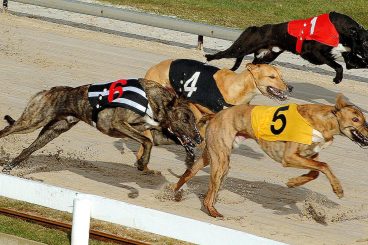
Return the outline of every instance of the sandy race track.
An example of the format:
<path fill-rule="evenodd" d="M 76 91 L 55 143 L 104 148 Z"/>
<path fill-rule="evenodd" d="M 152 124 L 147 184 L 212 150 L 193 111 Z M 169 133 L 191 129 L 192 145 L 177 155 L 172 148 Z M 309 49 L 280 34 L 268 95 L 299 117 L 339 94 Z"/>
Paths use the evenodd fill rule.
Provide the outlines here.
<path fill-rule="evenodd" d="M 172 201 L 165 188 L 169 183 L 177 181 L 178 176 L 185 170 L 183 149 L 178 146 L 154 147 L 150 167 L 162 172 L 162 176 L 149 176 L 141 174 L 134 166 L 137 144 L 128 140 L 119 140 L 105 136 L 84 123 L 80 123 L 74 128 L 35 153 L 27 162 L 12 172 L 13 174 L 80 191 L 99 195 L 244 231 L 272 239 L 292 244 L 368 244 L 368 202 L 367 161 L 368 151 L 360 148 L 346 138 L 336 137 L 335 143 L 321 154 L 321 159 L 329 163 L 344 187 L 345 197 L 339 200 L 333 193 L 327 179 L 323 176 L 301 188 L 289 189 L 284 184 L 290 178 L 306 172 L 300 170 L 283 168 L 268 158 L 253 141 L 249 141 L 233 153 L 229 175 L 219 197 L 217 209 L 224 214 L 225 219 L 213 219 L 201 210 L 201 202 L 208 186 L 208 168 L 204 169 L 186 186 L 183 200 L 179 202 Z M 8 113 L 17 119 L 32 94 L 56 85 L 78 85 L 130 77 L 142 77 L 150 66 L 166 58 L 187 58 L 202 59 L 202 52 L 157 43 L 89 31 L 22 17 L 0 14 L 0 76 L 2 87 L 0 91 L 0 117 Z M 368 112 L 368 83 L 345 80 L 338 87 L 332 83 L 332 77 L 282 68 L 285 79 L 295 87 L 292 102 L 334 103 L 335 93 L 342 92 L 353 102 Z M 27 135 L 13 135 L 0 140 L 0 158 L 1 164 L 14 157 L 35 138 L 38 132 Z M 259 96 L 252 103 L 274 104 L 275 102 Z M 212 63 L 228 67 L 232 65 L 232 60 Z M 4 127 L 6 122 L 0 121 L 0 128 Z"/>

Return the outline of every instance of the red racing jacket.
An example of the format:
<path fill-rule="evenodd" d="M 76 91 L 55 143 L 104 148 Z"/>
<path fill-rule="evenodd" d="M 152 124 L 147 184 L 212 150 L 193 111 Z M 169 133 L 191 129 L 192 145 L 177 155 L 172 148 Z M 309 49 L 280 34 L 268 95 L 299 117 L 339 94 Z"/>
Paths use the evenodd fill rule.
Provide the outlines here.
<path fill-rule="evenodd" d="M 333 47 L 337 47 L 339 43 L 339 34 L 329 18 L 329 14 L 323 14 L 316 17 L 300 20 L 293 20 L 288 23 L 288 33 L 293 36 L 297 38 L 296 49 L 297 53 L 301 53 L 302 47 L 304 40 L 313 40 L 324 44 Z"/>

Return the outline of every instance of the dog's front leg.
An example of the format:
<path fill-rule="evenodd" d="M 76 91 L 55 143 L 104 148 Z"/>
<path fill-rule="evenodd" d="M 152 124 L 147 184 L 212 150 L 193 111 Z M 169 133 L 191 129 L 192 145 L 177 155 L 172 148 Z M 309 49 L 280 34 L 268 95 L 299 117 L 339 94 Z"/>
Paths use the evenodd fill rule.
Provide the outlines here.
<path fill-rule="evenodd" d="M 137 166 L 138 170 L 143 171 L 146 173 L 152 173 L 156 174 L 156 172 L 148 169 L 148 164 L 150 157 L 151 150 L 153 145 L 151 138 L 150 138 L 143 133 L 140 132 L 127 123 L 125 122 L 122 123 L 118 118 L 117 120 L 113 120 L 111 124 L 113 129 L 121 133 L 122 137 L 126 136 L 142 144 L 142 148 L 143 148 L 141 156 L 137 159 Z"/>
<path fill-rule="evenodd" d="M 144 154 L 144 146 L 142 145 L 140 145 L 139 149 L 136 155 L 137 156 L 137 160 L 138 162 L 140 158 L 141 160 Z M 151 130 L 145 130 L 143 133 L 144 137 L 145 136 L 153 142 L 153 136 L 151 132 Z"/>
<path fill-rule="evenodd" d="M 287 181 L 287 185 L 290 189 L 291 188 L 303 185 L 319 177 L 319 171 L 314 170 L 310 170 L 307 174 L 304 174 L 300 176 L 293 178 L 289 179 L 288 183 Z M 319 154 L 314 155 L 311 159 L 319 161 L 318 160 Z"/>
<path fill-rule="evenodd" d="M 305 169 L 309 169 L 315 171 L 319 171 L 325 174 L 329 181 L 335 194 L 340 198 L 342 198 L 344 194 L 343 195 L 343 190 L 339 180 L 335 176 L 327 163 L 322 162 L 312 159 L 308 159 L 300 156 L 298 153 L 299 144 L 292 142 L 287 142 L 285 148 L 284 156 L 282 160 L 283 167 L 291 167 Z M 317 177 L 318 175 L 314 176 Z M 308 176 L 311 177 L 313 176 Z"/>
<path fill-rule="evenodd" d="M 346 52 L 341 55 L 343 56 L 346 66 L 346 67 L 348 70 L 351 69 L 357 69 L 364 68 L 362 69 L 368 68 L 368 63 L 366 62 L 361 58 L 356 55 L 350 52 Z"/>
<path fill-rule="evenodd" d="M 342 81 L 343 77 L 343 67 L 334 60 L 331 56 L 327 57 L 319 52 L 318 51 L 313 53 L 315 56 L 315 57 L 319 59 L 322 64 L 325 64 L 329 66 L 335 70 L 336 74 L 335 78 L 333 80 L 335 84 L 339 84 Z"/>

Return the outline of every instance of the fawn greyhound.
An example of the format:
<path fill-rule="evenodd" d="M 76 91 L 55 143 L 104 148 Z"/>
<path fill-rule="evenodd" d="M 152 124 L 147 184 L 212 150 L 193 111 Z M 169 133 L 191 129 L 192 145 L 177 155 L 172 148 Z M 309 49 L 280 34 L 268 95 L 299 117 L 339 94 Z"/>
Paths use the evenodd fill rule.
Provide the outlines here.
<path fill-rule="evenodd" d="M 205 120 L 204 115 L 210 115 L 216 113 L 229 106 L 249 103 L 257 94 L 262 94 L 268 97 L 279 100 L 287 100 L 287 93 L 292 91 L 292 86 L 286 84 L 282 77 L 279 69 L 273 66 L 264 64 L 258 65 L 248 64 L 243 72 L 237 73 L 227 69 L 220 69 L 195 60 L 179 59 L 177 60 L 165 60 L 154 66 L 147 71 L 145 78 L 151 80 L 158 82 L 164 86 L 173 90 L 178 94 L 186 98 L 192 103 L 190 105 L 198 123 L 201 119 Z M 156 144 L 173 143 L 172 141 L 166 141 L 166 138 L 162 136 L 161 132 L 153 131 L 146 131 L 145 135 L 153 139 Z M 193 152 L 188 152 L 186 163 L 192 164 L 194 156 Z M 202 136 L 204 136 L 204 127 L 199 127 Z M 142 153 L 142 146 L 138 154 L 138 159 Z"/>
<path fill-rule="evenodd" d="M 75 87 L 60 86 L 39 92 L 30 99 L 22 115 L 16 121 L 6 114 L 5 119 L 9 124 L 0 133 L 0 138 L 13 134 L 23 134 L 32 132 L 39 128 L 43 127 L 36 140 L 9 163 L 5 164 L 2 172 L 8 172 L 30 156 L 33 152 L 43 147 L 52 140 L 70 129 L 80 121 L 94 126 L 101 132 L 112 137 L 122 138 L 127 137 L 135 140 L 143 145 L 144 152 L 138 162 L 138 170 L 150 172 L 147 166 L 149 161 L 152 144 L 151 140 L 142 134 L 143 130 L 154 128 L 159 130 L 166 128 L 178 137 L 185 148 L 194 147 L 194 143 L 200 143 L 201 139 L 195 123 L 195 119 L 187 101 L 178 97 L 156 82 L 140 79 L 129 79 L 127 80 L 120 80 L 110 83 L 105 83 Z"/>
<path fill-rule="evenodd" d="M 204 201 L 204 205 L 211 216 L 216 217 L 223 216 L 215 209 L 214 204 L 220 187 L 229 169 L 230 156 L 236 137 L 253 138 L 267 155 L 284 166 L 311 170 L 308 173 L 291 179 L 287 183 L 288 188 L 302 185 L 317 178 L 320 172 L 324 173 L 328 179 L 334 192 L 339 198 L 343 197 L 343 190 L 339 181 L 332 172 L 328 164 L 318 160 L 319 151 L 331 144 L 335 135 L 344 135 L 362 147 L 368 146 L 368 126 L 364 116 L 360 109 L 353 105 L 349 105 L 340 93 L 334 106 L 318 104 L 291 105 L 274 107 L 247 105 L 236 106 L 219 112 L 209 123 L 206 130 L 205 147 L 202 157 L 198 159 L 192 167 L 185 172 L 173 189 L 177 191 L 203 167 L 210 164 L 211 169 L 209 189 Z"/>

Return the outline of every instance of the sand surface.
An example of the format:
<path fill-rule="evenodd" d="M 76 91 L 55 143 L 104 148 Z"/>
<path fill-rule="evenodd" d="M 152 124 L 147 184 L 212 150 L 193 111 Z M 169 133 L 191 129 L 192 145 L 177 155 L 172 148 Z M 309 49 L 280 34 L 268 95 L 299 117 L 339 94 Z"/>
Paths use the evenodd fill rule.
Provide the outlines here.
<path fill-rule="evenodd" d="M 289 189 L 284 185 L 288 179 L 304 173 L 306 171 L 284 168 L 267 157 L 253 141 L 249 141 L 233 152 L 229 175 L 219 197 L 217 209 L 225 215 L 225 219 L 213 219 L 201 210 L 201 204 L 208 185 L 208 167 L 201 171 L 185 188 L 182 202 L 174 202 L 165 187 L 176 181 L 185 169 L 184 161 L 185 151 L 179 146 L 154 147 L 150 164 L 151 168 L 162 172 L 162 176 L 148 176 L 138 172 L 134 166 L 137 144 L 129 140 L 118 140 L 104 135 L 82 122 L 75 127 L 35 153 L 28 161 L 12 172 L 13 174 L 88 193 L 95 194 L 244 231 L 261 236 L 291 244 L 368 244 L 368 213 L 367 150 L 362 149 L 346 138 L 337 137 L 333 145 L 321 153 L 321 159 L 329 163 L 345 190 L 345 198 L 339 199 L 335 196 L 325 176 L 321 175 L 318 179 L 300 188 Z M 16 118 L 21 114 L 29 98 L 38 91 L 57 85 L 77 86 L 83 84 L 129 77 L 142 77 L 149 67 L 167 58 L 190 58 L 204 60 L 200 51 L 153 42 L 89 31 L 22 17 L 0 14 L 0 75 L 2 87 L 0 91 L 0 116 L 9 114 Z M 332 83 L 332 77 L 280 67 L 286 80 L 296 88 L 291 101 L 301 103 L 333 103 L 337 93 L 342 92 L 367 113 L 368 83 L 346 80 L 337 86 Z M 0 140 L 0 158 L 1 164 L 13 158 L 34 140 L 38 132 L 25 135 L 13 135 Z M 272 100 L 259 96 L 251 103 L 276 104 Z M 226 67 L 232 66 L 233 60 L 210 63 Z M 0 128 L 6 126 L 5 121 L 0 121 Z"/>

